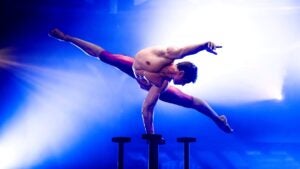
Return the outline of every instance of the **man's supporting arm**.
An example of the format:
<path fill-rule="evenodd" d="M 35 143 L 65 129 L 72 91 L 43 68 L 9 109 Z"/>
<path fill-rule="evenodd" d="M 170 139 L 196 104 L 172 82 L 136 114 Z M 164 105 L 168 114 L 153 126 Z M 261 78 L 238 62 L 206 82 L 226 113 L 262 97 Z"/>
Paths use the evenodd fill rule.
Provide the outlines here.
<path fill-rule="evenodd" d="M 142 115 L 145 129 L 147 134 L 154 134 L 153 118 L 153 114 L 154 108 L 159 98 L 162 91 L 167 87 L 168 83 L 169 82 L 165 80 L 161 87 L 158 87 L 154 85 L 150 88 L 146 97 L 143 103 L 142 108 Z"/>

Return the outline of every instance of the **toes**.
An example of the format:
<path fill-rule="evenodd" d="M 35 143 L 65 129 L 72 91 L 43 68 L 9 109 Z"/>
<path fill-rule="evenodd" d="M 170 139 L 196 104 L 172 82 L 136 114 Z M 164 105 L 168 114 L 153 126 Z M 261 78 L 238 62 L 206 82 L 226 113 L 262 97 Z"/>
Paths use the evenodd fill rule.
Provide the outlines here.
<path fill-rule="evenodd" d="M 227 121 L 227 119 L 225 115 L 221 115 L 220 117 L 219 115 L 219 118 L 222 122 L 223 123 L 221 128 L 226 132 L 228 133 L 232 133 L 233 131 L 233 130 L 229 125 Z"/>

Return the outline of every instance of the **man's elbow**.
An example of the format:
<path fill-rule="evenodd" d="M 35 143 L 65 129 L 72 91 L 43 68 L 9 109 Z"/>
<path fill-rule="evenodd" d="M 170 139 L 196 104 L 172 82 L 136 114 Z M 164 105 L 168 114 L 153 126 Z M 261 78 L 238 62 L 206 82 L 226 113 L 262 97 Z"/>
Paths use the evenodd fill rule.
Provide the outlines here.
<path fill-rule="evenodd" d="M 142 112 L 153 112 L 154 108 L 154 105 L 150 104 L 144 104 L 142 107 Z"/>

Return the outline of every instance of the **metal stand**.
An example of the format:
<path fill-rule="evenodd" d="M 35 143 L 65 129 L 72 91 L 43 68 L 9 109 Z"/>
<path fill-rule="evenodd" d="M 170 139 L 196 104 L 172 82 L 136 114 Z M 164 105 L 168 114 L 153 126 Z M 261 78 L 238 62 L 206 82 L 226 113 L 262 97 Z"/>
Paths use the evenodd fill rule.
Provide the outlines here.
<path fill-rule="evenodd" d="M 148 165 L 148 169 L 158 169 L 158 145 L 161 144 L 165 144 L 165 142 L 162 137 L 161 135 L 157 134 L 145 134 L 141 136 L 143 137 L 142 138 L 148 141 L 149 146 L 148 150 L 149 152 L 148 157 L 149 155 Z"/>
<path fill-rule="evenodd" d="M 129 137 L 113 137 L 112 140 L 112 142 L 114 142 L 118 143 L 118 161 L 117 166 L 118 164 L 118 169 L 123 169 L 124 167 L 124 143 L 132 141 L 131 140 L 131 138 Z"/>
<path fill-rule="evenodd" d="M 184 169 L 189 169 L 189 143 L 194 142 L 196 142 L 196 138 L 190 137 L 179 137 L 181 138 L 177 138 L 177 142 L 185 143 L 184 144 Z"/>

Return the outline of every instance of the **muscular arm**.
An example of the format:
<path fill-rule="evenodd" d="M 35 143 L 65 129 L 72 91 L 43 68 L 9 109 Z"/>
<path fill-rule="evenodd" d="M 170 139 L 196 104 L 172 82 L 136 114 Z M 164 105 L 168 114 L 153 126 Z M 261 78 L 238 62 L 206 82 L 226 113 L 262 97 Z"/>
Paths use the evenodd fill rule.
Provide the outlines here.
<path fill-rule="evenodd" d="M 153 119 L 153 114 L 154 108 L 159 98 L 162 91 L 164 91 L 168 84 L 168 82 L 169 81 L 165 80 L 160 88 L 154 85 L 151 86 L 145 99 L 142 108 L 142 113 L 144 124 L 146 131 L 147 134 L 154 134 Z"/>
<path fill-rule="evenodd" d="M 205 50 L 216 55 L 218 54 L 215 51 L 216 48 L 221 48 L 221 46 L 216 46 L 214 43 L 210 42 L 205 42 L 207 43 L 195 44 L 186 46 L 178 48 L 174 47 L 169 47 L 168 46 L 167 51 L 165 56 L 172 59 L 180 59 L 186 56 L 195 54 L 203 50 Z"/>

